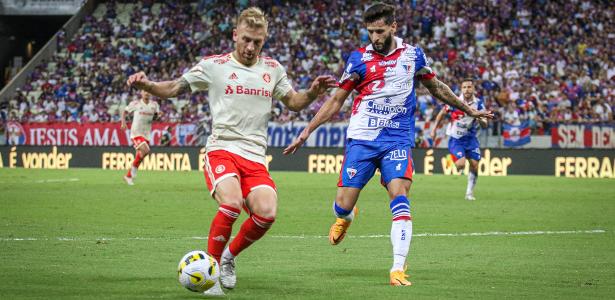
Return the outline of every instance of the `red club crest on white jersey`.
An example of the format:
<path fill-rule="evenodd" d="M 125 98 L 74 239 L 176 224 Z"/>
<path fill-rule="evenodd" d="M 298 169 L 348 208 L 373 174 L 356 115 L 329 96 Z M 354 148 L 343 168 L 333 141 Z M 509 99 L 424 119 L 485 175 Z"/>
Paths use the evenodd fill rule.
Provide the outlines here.
<path fill-rule="evenodd" d="M 262 77 L 263 77 L 263 79 L 266 83 L 270 83 L 271 79 L 270 74 L 268 73 L 264 73 Z"/>

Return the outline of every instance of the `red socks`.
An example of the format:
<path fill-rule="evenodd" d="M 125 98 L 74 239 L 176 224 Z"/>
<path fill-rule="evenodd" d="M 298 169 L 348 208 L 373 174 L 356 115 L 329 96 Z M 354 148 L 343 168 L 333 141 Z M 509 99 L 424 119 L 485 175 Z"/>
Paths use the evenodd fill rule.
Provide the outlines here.
<path fill-rule="evenodd" d="M 134 162 L 133 160 L 132 166 L 136 169 L 138 168 L 143 158 L 140 153 L 141 152 L 137 151 L 135 157 Z M 126 175 L 128 177 L 132 177 L 133 174 L 132 173 L 131 169 L 129 169 Z"/>
<path fill-rule="evenodd" d="M 234 238 L 229 247 L 230 252 L 235 256 L 239 255 L 239 253 L 247 248 L 256 241 L 263 237 L 264 235 L 275 221 L 275 219 L 270 219 L 259 216 L 253 213 L 242 225 L 240 230 L 236 237 Z"/>
<path fill-rule="evenodd" d="M 208 240 L 208 253 L 219 261 L 228 241 L 230 240 L 233 225 L 240 213 L 240 210 L 226 205 L 221 205 L 211 224 Z M 230 244 L 229 249 L 232 255 L 236 256 L 255 242 L 264 236 L 275 220 L 252 214 L 249 218 L 245 220 L 236 236 Z"/>
<path fill-rule="evenodd" d="M 240 213 L 240 210 L 226 205 L 221 205 L 211 224 L 208 240 L 208 251 L 215 259 L 219 261 L 223 251 L 231 235 L 233 223 L 235 222 Z"/>
<path fill-rule="evenodd" d="M 140 152 L 137 151 L 136 154 L 135 158 L 133 162 L 133 167 L 138 168 L 138 167 L 140 164 L 143 158 L 143 156 L 142 158 Z"/>

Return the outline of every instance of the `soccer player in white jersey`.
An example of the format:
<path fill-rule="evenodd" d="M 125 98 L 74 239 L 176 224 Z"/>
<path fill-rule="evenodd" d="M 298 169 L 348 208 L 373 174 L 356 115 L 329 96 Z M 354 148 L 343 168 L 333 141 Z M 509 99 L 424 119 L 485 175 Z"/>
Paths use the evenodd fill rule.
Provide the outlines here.
<path fill-rule="evenodd" d="M 121 128 L 126 130 L 126 113 L 133 113 L 133 119 L 130 131 L 131 131 L 131 140 L 136 151 L 134 160 L 132 166 L 127 172 L 124 178 L 127 184 L 132 185 L 134 184 L 134 178 L 136 177 L 138 168 L 144 158 L 150 153 L 149 140 L 153 120 L 155 119 L 159 112 L 159 104 L 156 102 L 151 100 L 151 95 L 145 91 L 141 91 L 141 99 L 130 102 L 121 113 Z"/>
<path fill-rule="evenodd" d="M 393 264 L 390 270 L 390 284 L 396 286 L 408 286 L 412 284 L 407 279 L 405 264 L 412 234 L 412 224 L 410 212 L 410 202 L 407 196 L 412 182 L 413 168 L 411 149 L 414 145 L 414 113 L 416 105 L 415 86 L 420 82 L 438 99 L 460 109 L 470 115 L 492 117 L 491 112 L 479 111 L 467 105 L 452 92 L 449 87 L 437 79 L 420 48 L 404 43 L 402 39 L 394 36 L 396 27 L 394 6 L 378 2 L 365 10 L 363 18 L 372 44 L 352 52 L 348 59 L 345 71 L 339 81 L 339 87 L 332 98 L 327 100 L 314 118 L 306 127 L 295 141 L 284 150 L 285 154 L 293 153 L 305 142 L 311 133 L 337 113 L 353 89 L 359 93 L 354 100 L 348 129 L 346 149 L 336 197 L 332 207 L 337 221 L 330 227 L 329 238 L 331 244 L 336 245 L 341 242 L 354 217 L 356 203 L 361 190 L 379 168 L 382 175 L 381 181 L 388 193 L 392 217 L 391 238 L 393 253 Z"/>
<path fill-rule="evenodd" d="M 221 283 L 226 288 L 234 288 L 236 283 L 234 258 L 243 250 L 262 237 L 274 222 L 277 210 L 276 188 L 266 168 L 267 128 L 271 110 L 272 97 L 280 100 L 291 110 L 298 111 L 306 107 L 320 95 L 324 94 L 328 88 L 335 87 L 335 79 L 330 76 L 317 76 L 307 91 L 298 93 L 292 87 L 282 66 L 273 58 L 258 56 L 267 37 L 268 22 L 260 9 L 253 7 L 241 12 L 233 32 L 234 52 L 204 58 L 184 75 L 175 81 L 151 82 L 142 71 L 129 77 L 128 84 L 163 98 L 174 97 L 186 91 L 209 90 L 209 103 L 212 114 L 212 133 L 207 142 L 207 152 L 205 166 L 205 178 L 211 194 L 219 202 L 219 209 L 211 224 L 208 240 L 208 252 L 221 263 Z M 232 227 L 243 208 L 250 214 L 231 243 L 226 247 L 231 235 Z M 216 284 L 208 294 L 219 294 L 223 291 Z"/>
<path fill-rule="evenodd" d="M 448 146 L 451 158 L 458 170 L 464 170 L 467 158 L 469 161 L 469 168 L 465 200 L 475 200 L 474 193 L 474 188 L 476 184 L 478 175 L 478 163 L 481 159 L 481 155 L 479 142 L 476 136 L 478 124 L 485 129 L 487 126 L 487 120 L 483 118 L 475 118 L 467 115 L 462 111 L 451 107 L 447 105 L 437 115 L 431 134 L 432 140 L 435 140 L 437 129 L 446 114 L 450 114 L 451 119 L 447 127 L 446 133 L 449 137 Z M 473 79 L 467 78 L 462 81 L 461 85 L 462 97 L 466 104 L 478 110 L 485 109 L 483 101 L 475 97 L 475 89 Z"/>

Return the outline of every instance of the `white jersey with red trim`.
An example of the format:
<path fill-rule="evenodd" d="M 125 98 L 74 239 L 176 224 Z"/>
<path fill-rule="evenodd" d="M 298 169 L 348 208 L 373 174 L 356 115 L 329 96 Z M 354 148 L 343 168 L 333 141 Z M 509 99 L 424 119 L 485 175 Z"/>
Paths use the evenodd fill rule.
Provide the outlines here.
<path fill-rule="evenodd" d="M 158 114 L 160 110 L 157 102 L 149 100 L 147 104 L 142 100 L 135 100 L 131 102 L 125 107 L 125 111 L 129 113 L 133 113 L 133 119 L 130 131 L 130 135 L 131 139 L 136 137 L 141 136 L 148 140 L 149 140 L 150 136 L 153 119 L 155 114 Z"/>
<path fill-rule="evenodd" d="M 378 142 L 405 141 L 413 145 L 414 141 L 415 121 L 414 115 L 416 104 L 415 88 L 419 80 L 428 80 L 435 76 L 421 48 L 403 43 L 402 39 L 395 37 L 397 47 L 387 55 L 383 55 L 375 51 L 371 44 L 352 52 L 348 58 L 345 71 L 338 83 L 339 87 L 348 91 L 355 90 L 360 94 L 354 99 L 347 137 L 353 139 L 374 141 Z"/>
<path fill-rule="evenodd" d="M 478 122 L 475 118 L 468 116 L 462 111 L 453 107 L 446 105 L 444 108 L 446 112 L 450 114 L 451 120 L 446 129 L 446 134 L 451 137 L 459 139 L 465 136 L 476 136 L 478 127 L 479 126 Z M 483 101 L 475 97 L 474 97 L 471 102 L 466 102 L 469 106 L 477 110 L 484 110 L 485 108 Z"/>
<path fill-rule="evenodd" d="M 253 161 L 264 164 L 266 160 L 267 136 L 268 123 L 271 114 L 272 98 L 280 99 L 292 89 L 285 70 L 276 60 L 268 57 L 259 57 L 258 61 L 252 66 L 246 66 L 237 61 L 232 54 L 228 53 L 204 58 L 189 71 L 182 76 L 190 85 L 192 92 L 204 90 L 209 90 L 209 104 L 212 116 L 212 132 L 207 142 L 207 151 L 224 150 L 231 152 Z"/>

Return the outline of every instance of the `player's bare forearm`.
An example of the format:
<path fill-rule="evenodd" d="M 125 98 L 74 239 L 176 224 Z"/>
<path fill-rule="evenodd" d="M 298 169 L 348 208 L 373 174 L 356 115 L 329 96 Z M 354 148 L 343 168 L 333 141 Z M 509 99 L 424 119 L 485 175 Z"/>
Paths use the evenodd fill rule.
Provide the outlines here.
<path fill-rule="evenodd" d="M 330 120 L 332 116 L 340 110 L 345 100 L 350 92 L 340 88 L 335 93 L 331 98 L 326 101 L 314 117 L 294 141 L 288 146 L 283 150 L 283 154 L 293 154 L 306 141 L 311 133 L 316 130 L 319 126 L 326 122 Z"/>
<path fill-rule="evenodd" d="M 349 94 L 349 92 L 343 89 L 339 88 L 334 95 L 325 102 L 314 117 L 309 123 L 306 128 L 306 129 L 310 135 L 314 131 L 321 125 L 327 122 L 337 113 L 338 113 Z"/>
<path fill-rule="evenodd" d="M 318 96 L 308 90 L 303 92 L 298 92 L 292 91 L 285 97 L 284 101 L 286 106 L 291 110 L 297 112 L 303 109 L 313 102 Z"/>
<path fill-rule="evenodd" d="M 145 73 L 141 71 L 134 74 L 130 75 L 127 81 L 127 85 L 138 89 L 143 90 L 151 94 L 160 98 L 167 98 L 174 97 L 185 92 L 190 90 L 190 84 L 182 77 L 172 81 L 166 81 L 158 82 L 150 81 Z"/>
<path fill-rule="evenodd" d="M 125 129 L 126 127 L 126 111 L 124 110 L 122 110 L 121 115 L 121 120 L 120 118 L 121 122 L 120 127 L 121 129 Z"/>
<path fill-rule="evenodd" d="M 172 81 L 167 81 L 157 82 L 149 81 L 142 85 L 143 86 L 142 90 L 144 90 L 153 95 L 163 99 L 175 97 L 186 92 L 190 90 L 189 84 L 184 78 L 180 78 Z"/>
<path fill-rule="evenodd" d="M 435 132 L 440 125 L 441 122 L 443 118 L 446 113 L 445 108 L 442 108 L 436 117 L 432 131 L 434 131 Z"/>
<path fill-rule="evenodd" d="M 281 99 L 284 104 L 291 110 L 298 112 L 306 107 L 321 95 L 323 95 L 328 89 L 336 86 L 336 82 L 334 78 L 328 75 L 322 75 L 315 78 L 310 87 L 310 88 L 303 92 L 298 93 L 292 90 L 285 96 Z"/>
<path fill-rule="evenodd" d="M 446 112 L 445 108 L 442 108 L 439 113 L 438 113 L 434 122 L 434 124 L 430 133 L 430 136 L 435 142 L 437 130 Z"/>
<path fill-rule="evenodd" d="M 428 89 L 432 96 L 439 100 L 443 102 L 459 109 L 470 116 L 474 116 L 474 110 L 468 105 L 453 93 L 451 89 L 445 84 L 439 80 L 435 77 L 428 80 L 421 81 L 424 86 Z"/>

